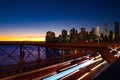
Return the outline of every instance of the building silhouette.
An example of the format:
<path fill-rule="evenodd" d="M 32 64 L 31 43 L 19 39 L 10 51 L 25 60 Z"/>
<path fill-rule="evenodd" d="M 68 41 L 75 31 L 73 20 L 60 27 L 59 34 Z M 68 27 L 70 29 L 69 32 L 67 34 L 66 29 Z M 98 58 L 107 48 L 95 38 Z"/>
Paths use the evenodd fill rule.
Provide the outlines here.
<path fill-rule="evenodd" d="M 108 25 L 106 21 L 104 24 L 104 36 L 108 37 L 109 33 L 108 32 Z"/>
<path fill-rule="evenodd" d="M 114 26 L 115 34 L 115 40 L 119 40 L 119 22 L 114 22 Z"/>
<path fill-rule="evenodd" d="M 94 32 L 92 33 L 95 34 L 95 28 L 91 28 L 93 29 L 90 31 Z"/>
<path fill-rule="evenodd" d="M 80 36 L 82 41 L 85 42 L 87 38 L 87 33 L 85 29 L 86 28 L 81 28 L 81 30 L 80 35 L 82 36 Z"/>
<path fill-rule="evenodd" d="M 67 34 L 67 30 L 62 30 L 62 38 L 66 38 Z"/>
<path fill-rule="evenodd" d="M 104 42 L 108 41 L 119 40 L 120 36 L 119 38 L 119 22 L 115 22 L 114 25 L 114 33 L 111 29 L 108 33 L 108 25 L 106 21 L 104 24 L 104 32 L 102 33 L 99 26 L 96 26 L 96 28 L 92 28 L 90 32 L 86 31 L 86 29 L 82 27 L 81 29 L 80 27 L 80 32 L 76 31 L 78 30 L 74 28 L 70 29 L 69 34 L 68 34 L 67 30 L 64 29 L 60 32 L 62 33 L 58 35 L 60 36 L 55 37 L 55 33 L 51 31 L 46 32 L 46 42 L 68 42 L 72 43 L 81 42 Z"/>
<path fill-rule="evenodd" d="M 47 31 L 49 32 L 46 32 L 46 42 L 55 42 L 56 41 L 55 37 L 55 33 L 51 31 Z"/>
<path fill-rule="evenodd" d="M 67 34 L 68 36 L 67 31 L 68 30 L 64 30 L 63 28 L 62 33 L 61 40 L 62 42 L 66 42 L 67 40 Z"/>
<path fill-rule="evenodd" d="M 76 42 L 77 40 L 77 34 L 78 34 L 76 29 L 74 28 L 70 30 L 70 41 L 68 42 Z"/>
<path fill-rule="evenodd" d="M 89 33 L 89 42 L 94 42 L 96 37 L 95 32 L 95 28 L 92 28 L 90 32 Z"/>
<path fill-rule="evenodd" d="M 108 39 L 110 40 L 108 41 L 113 41 L 113 32 L 114 31 L 110 30 Z"/>

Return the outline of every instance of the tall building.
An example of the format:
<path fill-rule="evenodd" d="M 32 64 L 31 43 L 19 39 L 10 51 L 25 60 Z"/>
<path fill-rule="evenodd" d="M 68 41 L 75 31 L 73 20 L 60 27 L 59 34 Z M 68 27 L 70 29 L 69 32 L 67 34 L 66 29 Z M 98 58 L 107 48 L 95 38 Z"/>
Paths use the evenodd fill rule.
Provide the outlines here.
<path fill-rule="evenodd" d="M 114 24 L 115 34 L 115 40 L 119 40 L 119 22 L 115 22 Z"/>
<path fill-rule="evenodd" d="M 95 28 L 92 28 L 90 32 L 89 33 L 89 41 L 92 42 L 94 41 L 96 36 L 95 35 Z"/>
<path fill-rule="evenodd" d="M 77 30 L 74 28 L 70 30 L 70 42 L 74 42 L 77 41 Z"/>
<path fill-rule="evenodd" d="M 77 34 L 77 30 L 74 28 L 70 30 L 70 35 L 76 35 Z"/>
<path fill-rule="evenodd" d="M 88 37 L 88 32 L 84 29 L 86 28 L 81 28 L 81 31 L 79 36 L 81 41 L 87 42 L 86 41 Z"/>
<path fill-rule="evenodd" d="M 46 42 L 54 42 L 55 40 L 55 33 L 50 31 L 49 30 L 46 34 Z"/>
<path fill-rule="evenodd" d="M 100 32 L 100 27 L 98 25 L 96 28 L 96 34 L 99 38 L 100 36 L 101 33 Z"/>
<path fill-rule="evenodd" d="M 62 30 L 62 38 L 66 38 L 67 36 L 67 31 L 66 30 Z"/>
<path fill-rule="evenodd" d="M 114 31 L 110 30 L 109 35 L 109 40 L 112 41 L 113 39 L 113 32 Z"/>
<path fill-rule="evenodd" d="M 91 32 L 92 31 L 95 35 L 95 28 L 92 28 Z"/>
<path fill-rule="evenodd" d="M 67 31 L 66 30 L 62 30 L 61 42 L 66 42 L 67 40 Z"/>
<path fill-rule="evenodd" d="M 86 33 L 85 28 L 81 28 L 81 33 L 85 33 L 85 31 Z"/>
<path fill-rule="evenodd" d="M 104 36 L 108 37 L 109 33 L 108 32 L 108 25 L 106 21 L 104 24 Z"/>

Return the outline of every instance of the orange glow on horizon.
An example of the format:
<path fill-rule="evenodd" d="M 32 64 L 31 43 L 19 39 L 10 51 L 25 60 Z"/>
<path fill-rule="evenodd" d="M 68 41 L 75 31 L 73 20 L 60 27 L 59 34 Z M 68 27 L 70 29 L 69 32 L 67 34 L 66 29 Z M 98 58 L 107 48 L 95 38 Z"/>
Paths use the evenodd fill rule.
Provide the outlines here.
<path fill-rule="evenodd" d="M 0 41 L 45 41 L 45 37 L 0 37 Z"/>

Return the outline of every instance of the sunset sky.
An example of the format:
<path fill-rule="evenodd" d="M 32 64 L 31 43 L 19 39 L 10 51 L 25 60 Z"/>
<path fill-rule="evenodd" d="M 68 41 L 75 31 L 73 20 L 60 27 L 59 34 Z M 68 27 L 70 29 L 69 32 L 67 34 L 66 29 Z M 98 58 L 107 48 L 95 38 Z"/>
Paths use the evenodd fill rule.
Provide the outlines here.
<path fill-rule="evenodd" d="M 114 23 L 115 21 L 119 21 L 120 23 L 120 0 L 0 0 L 0 41 L 25 41 L 23 40 L 28 41 L 26 40 L 33 41 L 43 41 L 45 40 L 45 36 L 47 31 L 52 31 L 56 33 L 56 37 L 57 36 L 61 33 L 61 30 L 65 29 L 69 32 L 70 29 L 74 27 L 80 32 L 80 28 L 83 27 L 85 27 L 89 32 L 92 27 L 94 27 L 95 28 L 98 24 L 102 30 L 103 29 L 103 25 L 106 19 L 108 23 L 109 29 L 114 29 Z"/>

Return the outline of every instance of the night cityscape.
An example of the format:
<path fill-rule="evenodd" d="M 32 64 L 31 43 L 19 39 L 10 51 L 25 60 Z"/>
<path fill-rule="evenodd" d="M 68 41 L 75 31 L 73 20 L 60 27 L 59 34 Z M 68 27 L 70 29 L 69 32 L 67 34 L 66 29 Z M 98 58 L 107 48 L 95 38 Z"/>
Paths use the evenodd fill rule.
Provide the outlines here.
<path fill-rule="evenodd" d="M 68 32 L 68 31 L 64 29 L 62 30 L 60 35 L 57 37 L 56 37 L 54 32 L 50 31 L 46 32 L 46 42 L 59 42 L 57 43 L 62 42 L 68 42 L 72 43 L 81 42 L 102 42 L 115 41 L 119 41 L 120 39 L 119 32 L 120 34 L 119 27 L 119 22 L 115 22 L 114 25 L 114 31 L 112 30 L 108 31 L 108 26 L 107 22 L 105 22 L 104 26 L 104 30 L 102 33 L 99 26 L 96 26 L 96 28 L 92 28 L 89 33 L 88 30 L 87 32 L 85 28 L 80 28 L 80 29 L 79 33 L 78 30 L 74 28 L 69 31 L 69 35 Z"/>
<path fill-rule="evenodd" d="M 0 0 L 0 80 L 119 80 L 120 68 L 120 28 L 120 0 Z"/>

